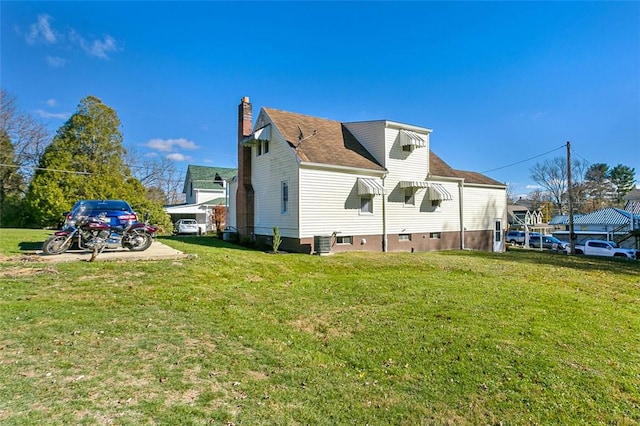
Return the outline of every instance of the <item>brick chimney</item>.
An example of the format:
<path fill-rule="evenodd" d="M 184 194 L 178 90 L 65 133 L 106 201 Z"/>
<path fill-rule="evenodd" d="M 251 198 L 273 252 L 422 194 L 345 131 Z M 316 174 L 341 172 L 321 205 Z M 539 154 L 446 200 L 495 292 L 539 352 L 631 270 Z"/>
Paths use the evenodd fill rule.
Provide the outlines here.
<path fill-rule="evenodd" d="M 252 184 L 251 156 L 252 152 L 251 147 L 243 145 L 244 140 L 252 134 L 252 106 L 248 97 L 243 97 L 238 107 L 238 186 L 236 196 L 236 224 L 238 233 L 240 237 L 252 237 L 254 224 L 254 192 Z"/>

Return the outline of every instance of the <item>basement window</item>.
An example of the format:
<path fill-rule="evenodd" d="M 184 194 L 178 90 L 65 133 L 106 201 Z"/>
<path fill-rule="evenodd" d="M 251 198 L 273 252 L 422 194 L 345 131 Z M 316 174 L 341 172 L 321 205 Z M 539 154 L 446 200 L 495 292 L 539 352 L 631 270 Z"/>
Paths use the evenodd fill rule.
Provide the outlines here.
<path fill-rule="evenodd" d="M 353 243 L 353 237 L 351 236 L 336 236 L 336 244 L 341 245 L 352 245 Z"/>
<path fill-rule="evenodd" d="M 429 238 L 432 239 L 441 239 L 441 232 L 432 232 L 429 234 Z"/>
<path fill-rule="evenodd" d="M 399 234 L 398 239 L 398 240 L 402 242 L 403 241 L 411 241 L 411 234 Z"/>

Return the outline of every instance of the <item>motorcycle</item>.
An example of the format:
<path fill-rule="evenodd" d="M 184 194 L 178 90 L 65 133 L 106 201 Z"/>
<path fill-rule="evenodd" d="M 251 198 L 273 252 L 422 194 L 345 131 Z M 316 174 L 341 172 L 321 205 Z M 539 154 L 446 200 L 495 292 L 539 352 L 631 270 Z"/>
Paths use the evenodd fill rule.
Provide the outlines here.
<path fill-rule="evenodd" d="M 133 251 L 143 251 L 149 248 L 158 229 L 148 223 L 149 219 L 149 212 L 145 217 L 145 222 L 131 222 L 124 226 L 112 226 L 109 219 L 103 212 L 93 217 L 87 207 L 83 205 L 74 211 L 62 230 L 56 232 L 43 243 L 42 250 L 45 255 L 59 255 L 70 249 L 75 241 L 79 249 L 93 251 L 91 261 L 105 249 L 117 249 L 123 247 Z"/>

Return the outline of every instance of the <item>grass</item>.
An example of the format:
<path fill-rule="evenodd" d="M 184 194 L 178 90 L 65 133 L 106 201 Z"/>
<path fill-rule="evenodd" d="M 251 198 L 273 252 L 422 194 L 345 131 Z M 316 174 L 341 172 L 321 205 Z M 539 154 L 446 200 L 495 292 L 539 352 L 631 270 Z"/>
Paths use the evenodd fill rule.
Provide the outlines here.
<path fill-rule="evenodd" d="M 324 257 L 293 254 L 271 254 L 243 249 L 210 237 L 165 237 L 161 241 L 198 257 L 177 261 L 40 263 L 22 255 L 45 239 L 48 231 L 0 230 L 0 252 L 6 255 L 0 266 L 0 423 L 9 425 L 64 424 L 327 424 L 415 425 L 420 424 L 640 424 L 640 263 L 519 251 L 496 254 L 475 252 L 401 253 L 347 253 Z"/>

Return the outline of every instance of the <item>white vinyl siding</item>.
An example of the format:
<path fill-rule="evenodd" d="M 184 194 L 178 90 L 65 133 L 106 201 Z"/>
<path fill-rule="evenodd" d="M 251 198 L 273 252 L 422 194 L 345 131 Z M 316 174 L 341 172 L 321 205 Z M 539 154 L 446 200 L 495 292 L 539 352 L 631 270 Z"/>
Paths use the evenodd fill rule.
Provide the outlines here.
<path fill-rule="evenodd" d="M 361 177 L 374 178 L 370 176 L 365 176 L 302 166 L 300 170 L 300 186 L 305 189 L 300 194 L 300 221 L 301 225 L 300 234 L 301 238 L 338 232 L 344 235 L 366 235 L 382 233 L 382 196 L 376 195 L 372 197 L 373 213 L 360 213 L 361 198 L 358 192 L 357 178 Z"/>
<path fill-rule="evenodd" d="M 464 225 L 467 231 L 486 230 L 493 230 L 495 219 L 500 217 L 506 224 L 506 197 L 504 189 L 496 189 L 488 187 L 483 187 L 471 186 L 467 184 L 464 189 Z M 445 206 L 446 202 L 441 204 Z"/>
<path fill-rule="evenodd" d="M 368 122 L 362 122 L 344 123 L 344 125 L 373 156 L 382 166 L 385 166 L 386 158 L 386 151 L 385 147 L 386 143 L 384 129 L 385 131 L 385 121 L 372 121 Z"/>
<path fill-rule="evenodd" d="M 252 171 L 252 183 L 254 190 L 254 230 L 257 235 L 273 235 L 273 226 L 278 226 L 282 237 L 298 238 L 298 208 L 297 203 L 299 186 L 298 182 L 297 163 L 293 151 L 274 127 L 269 144 L 269 155 L 253 156 Z M 281 214 L 281 182 L 288 182 L 288 214 Z"/>

